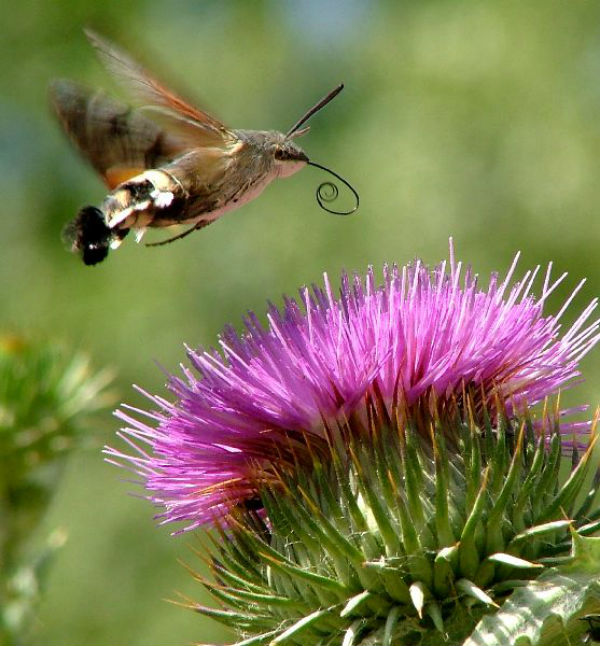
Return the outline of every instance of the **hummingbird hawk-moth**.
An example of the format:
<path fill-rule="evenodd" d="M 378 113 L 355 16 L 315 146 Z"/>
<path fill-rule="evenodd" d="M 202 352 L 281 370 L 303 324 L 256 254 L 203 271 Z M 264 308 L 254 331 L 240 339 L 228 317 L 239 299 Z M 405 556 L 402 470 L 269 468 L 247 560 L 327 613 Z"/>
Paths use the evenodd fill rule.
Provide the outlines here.
<path fill-rule="evenodd" d="M 85 265 L 94 265 L 106 257 L 110 248 L 117 248 L 131 229 L 139 242 L 148 227 L 189 226 L 184 232 L 148 246 L 161 245 L 182 238 L 214 221 L 226 212 L 239 207 L 258 196 L 268 184 L 277 178 L 290 176 L 308 164 L 329 172 L 352 190 L 356 205 L 348 211 L 336 211 L 323 204 L 337 198 L 338 188 L 330 182 L 322 183 L 317 190 L 317 201 L 327 211 L 344 215 L 357 210 L 359 201 L 358 194 L 344 179 L 329 169 L 311 161 L 294 140 L 308 131 L 307 120 L 332 100 L 344 87 L 340 84 L 300 118 L 288 132 L 231 129 L 203 110 L 191 105 L 180 96 L 160 83 L 128 55 L 92 31 L 85 33 L 109 71 L 122 80 L 142 107 L 133 108 L 99 91 L 93 91 L 71 80 L 55 80 L 50 87 L 51 102 L 65 130 L 78 149 L 100 175 L 110 191 L 99 207 L 85 205 L 64 231 L 73 251 L 81 253 Z"/>

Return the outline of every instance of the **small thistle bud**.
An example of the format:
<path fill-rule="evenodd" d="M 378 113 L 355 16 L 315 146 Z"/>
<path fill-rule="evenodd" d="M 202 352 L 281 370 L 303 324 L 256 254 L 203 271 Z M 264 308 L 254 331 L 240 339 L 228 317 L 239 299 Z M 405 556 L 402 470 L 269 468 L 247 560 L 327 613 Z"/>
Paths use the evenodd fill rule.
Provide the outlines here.
<path fill-rule="evenodd" d="M 591 537 L 600 527 L 596 498 L 600 477 L 591 453 L 596 440 L 596 424 L 564 420 L 572 411 L 561 411 L 556 395 L 578 375 L 578 361 L 598 340 L 598 322 L 586 323 L 596 305 L 594 301 L 567 332 L 559 337 L 559 317 L 543 316 L 542 305 L 561 279 L 551 285 L 549 267 L 538 301 L 531 292 L 538 269 L 511 286 L 516 260 L 504 281 L 493 275 L 487 290 L 479 289 L 476 277 L 451 260 L 430 271 L 420 263 L 384 269 L 384 283 L 378 286 L 371 269 L 365 279 L 343 276 L 340 298 L 334 296 L 326 275 L 324 289 L 301 290 L 301 303 L 287 299 L 283 312 L 269 308 L 267 329 L 250 313 L 243 336 L 227 328 L 220 341 L 221 351 L 188 351 L 192 369 L 169 381 L 175 402 L 152 396 L 157 411 L 121 410 L 116 414 L 128 424 L 122 434 L 136 453 L 107 449 L 111 461 L 128 462 L 141 477 L 164 522 L 183 521 L 187 530 L 206 525 L 217 528 L 220 538 L 211 548 L 213 579 L 203 581 L 222 608 L 191 607 L 236 629 L 242 644 L 372 645 L 411 644 L 506 644 L 524 636 L 537 645 L 558 616 L 569 635 L 584 635 L 587 624 L 578 617 L 589 613 L 600 568 L 600 553 Z M 569 571 L 579 575 L 578 602 L 559 608 Z M 570 474 L 560 477 L 561 456 L 572 454 Z M 532 595 L 540 597 L 529 614 L 522 612 Z M 554 600 L 540 599 L 546 586 L 554 591 Z"/>
<path fill-rule="evenodd" d="M 114 399 L 106 390 L 106 385 L 112 379 L 108 371 L 92 372 L 88 358 L 81 353 L 74 353 L 56 342 L 33 341 L 14 335 L 0 335 L 0 507 L 2 511 L 0 526 L 0 644 L 20 644 L 26 641 L 31 632 L 40 592 L 44 584 L 49 564 L 66 539 L 64 532 L 58 530 L 50 534 L 45 544 L 32 551 L 29 541 L 47 508 L 63 470 L 66 455 L 83 441 L 83 431 L 88 427 L 93 414 L 113 403 Z"/>

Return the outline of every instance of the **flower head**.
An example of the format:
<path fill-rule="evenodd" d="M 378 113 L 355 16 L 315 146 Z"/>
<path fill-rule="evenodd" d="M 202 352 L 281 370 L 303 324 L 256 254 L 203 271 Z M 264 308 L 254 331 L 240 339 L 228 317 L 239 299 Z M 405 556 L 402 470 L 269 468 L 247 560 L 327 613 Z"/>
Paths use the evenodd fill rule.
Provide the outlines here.
<path fill-rule="evenodd" d="M 176 400 L 147 395 L 158 408 L 151 412 L 129 409 L 116 413 L 127 424 L 122 436 L 134 450 L 133 454 L 107 448 L 111 460 L 129 462 L 143 479 L 150 499 L 164 509 L 160 517 L 166 521 L 184 521 L 190 529 L 211 521 L 237 504 L 255 498 L 258 480 L 273 467 L 295 460 L 307 445 L 307 438 L 326 439 L 328 427 L 354 418 L 353 428 L 367 427 L 367 401 L 374 394 L 389 416 L 399 409 L 406 414 L 424 408 L 432 413 L 457 404 L 467 387 L 474 393 L 475 402 L 494 412 L 497 401 L 509 413 L 531 405 L 569 386 L 578 374 L 578 361 L 598 340 L 598 322 L 588 323 L 596 301 L 586 308 L 567 332 L 560 335 L 560 319 L 581 284 L 556 316 L 543 316 L 543 304 L 564 276 L 551 284 L 549 265 L 537 300 L 531 291 L 540 267 L 512 283 L 518 255 L 504 280 L 493 274 L 486 289 L 479 286 L 478 278 L 452 259 L 429 271 L 419 260 L 402 268 L 385 266 L 381 285 L 370 268 L 365 277 L 343 275 L 340 296 L 335 296 L 326 274 L 323 287 L 302 288 L 299 301 L 287 298 L 282 310 L 270 305 L 265 326 L 250 312 L 242 335 L 227 327 L 219 340 L 220 350 L 187 350 L 191 368 L 184 368 L 182 377 L 170 377 L 169 388 Z M 573 423 L 569 431 L 580 429 Z"/>

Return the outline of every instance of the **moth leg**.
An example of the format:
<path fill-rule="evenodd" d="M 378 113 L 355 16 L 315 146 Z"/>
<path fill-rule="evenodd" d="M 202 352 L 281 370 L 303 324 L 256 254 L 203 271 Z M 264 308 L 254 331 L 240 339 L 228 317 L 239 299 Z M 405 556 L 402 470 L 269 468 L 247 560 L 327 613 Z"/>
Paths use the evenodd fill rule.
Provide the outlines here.
<path fill-rule="evenodd" d="M 210 221 L 200 221 L 190 228 L 180 234 L 164 240 L 158 242 L 150 243 L 145 244 L 146 247 L 155 247 L 164 245 L 180 239 L 184 238 L 194 231 L 202 228 L 210 224 Z"/>

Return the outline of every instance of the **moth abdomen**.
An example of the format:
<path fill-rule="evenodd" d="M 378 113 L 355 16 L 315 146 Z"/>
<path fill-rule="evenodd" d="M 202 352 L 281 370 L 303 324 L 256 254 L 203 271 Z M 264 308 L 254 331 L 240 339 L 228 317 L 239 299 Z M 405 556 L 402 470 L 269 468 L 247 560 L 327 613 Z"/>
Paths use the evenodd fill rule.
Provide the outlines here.
<path fill-rule="evenodd" d="M 86 206 L 81 209 L 73 220 L 63 229 L 63 237 L 70 244 L 72 251 L 80 253 L 85 265 L 94 265 L 101 262 L 107 255 L 115 233 L 107 226 L 103 212 L 95 206 Z"/>
<path fill-rule="evenodd" d="M 161 220 L 167 220 L 176 223 L 185 219 L 185 206 L 189 195 L 180 182 L 164 169 L 153 169 L 144 172 L 120 184 L 105 199 L 102 206 L 107 224 L 113 231 L 124 230 L 132 228 L 141 230 L 149 226 L 162 226 Z"/>

